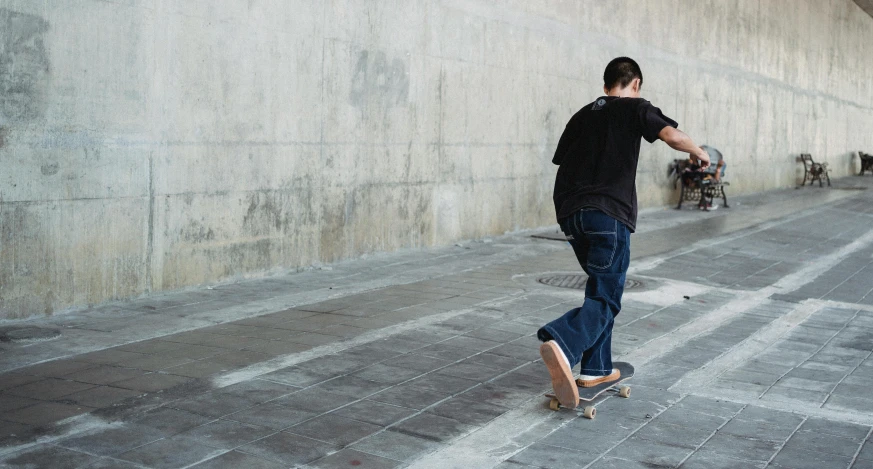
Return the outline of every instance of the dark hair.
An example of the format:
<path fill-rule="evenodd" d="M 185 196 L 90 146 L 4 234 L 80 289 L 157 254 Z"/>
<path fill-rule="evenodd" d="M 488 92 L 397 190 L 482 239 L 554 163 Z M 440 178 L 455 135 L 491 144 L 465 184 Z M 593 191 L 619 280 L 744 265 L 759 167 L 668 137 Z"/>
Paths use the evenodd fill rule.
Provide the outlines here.
<path fill-rule="evenodd" d="M 611 89 L 618 85 L 625 87 L 629 85 L 634 78 L 640 78 L 640 88 L 643 82 L 643 76 L 640 67 L 633 59 L 626 57 L 619 57 L 612 60 L 607 66 L 604 73 L 604 84 L 607 89 Z"/>

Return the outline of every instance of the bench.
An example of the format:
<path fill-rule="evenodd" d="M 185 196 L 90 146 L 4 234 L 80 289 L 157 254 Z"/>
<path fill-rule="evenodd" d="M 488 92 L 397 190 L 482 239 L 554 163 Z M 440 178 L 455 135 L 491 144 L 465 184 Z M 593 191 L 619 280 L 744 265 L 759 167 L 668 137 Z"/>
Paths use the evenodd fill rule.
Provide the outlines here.
<path fill-rule="evenodd" d="M 708 210 L 707 205 L 711 205 L 714 198 L 722 198 L 724 207 L 729 208 L 724 187 L 730 184 L 724 181 L 717 181 L 711 174 L 699 171 L 699 167 L 686 159 L 676 159 L 671 166 L 672 172 L 675 176 L 674 183 L 674 190 L 678 182 L 680 186 L 679 202 L 676 208 L 680 210 L 684 201 L 694 201 L 698 203 L 698 207 L 704 210 Z"/>
<path fill-rule="evenodd" d="M 828 173 L 830 172 L 827 163 L 817 163 L 812 159 L 811 154 L 806 153 L 800 155 L 801 161 L 803 162 L 805 173 L 802 185 L 803 187 L 807 181 L 810 181 L 811 186 L 817 180 L 822 188 L 823 186 L 823 178 L 827 181 L 829 188 L 831 185 Z"/>
<path fill-rule="evenodd" d="M 858 152 L 861 162 L 861 170 L 859 175 L 864 175 L 865 171 L 869 170 L 873 174 L 873 155 L 863 153 L 865 152 Z"/>

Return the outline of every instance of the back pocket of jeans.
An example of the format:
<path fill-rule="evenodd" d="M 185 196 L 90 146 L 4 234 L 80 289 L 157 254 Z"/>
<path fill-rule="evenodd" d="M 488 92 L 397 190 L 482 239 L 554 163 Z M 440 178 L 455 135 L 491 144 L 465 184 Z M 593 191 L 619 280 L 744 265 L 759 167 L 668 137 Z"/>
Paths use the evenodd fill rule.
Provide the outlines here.
<path fill-rule="evenodd" d="M 611 267 L 616 249 L 617 241 L 617 234 L 614 232 L 596 232 L 585 234 L 589 244 L 587 266 L 591 268 L 602 270 Z"/>

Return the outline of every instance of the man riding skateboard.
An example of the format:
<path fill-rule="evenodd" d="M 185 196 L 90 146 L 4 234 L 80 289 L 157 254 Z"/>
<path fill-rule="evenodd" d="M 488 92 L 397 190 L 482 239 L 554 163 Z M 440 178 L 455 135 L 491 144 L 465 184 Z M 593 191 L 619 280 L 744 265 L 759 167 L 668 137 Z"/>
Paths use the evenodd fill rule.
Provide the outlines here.
<path fill-rule="evenodd" d="M 686 153 L 704 169 L 710 164 L 708 154 L 677 128 L 678 124 L 640 96 L 643 77 L 638 64 L 630 58 L 620 57 L 609 62 L 604 73 L 604 96 L 585 106 L 570 119 L 559 141 L 553 161 L 559 167 L 555 183 L 554 200 L 558 222 L 572 247 L 581 266 L 588 276 L 583 305 L 573 309 L 539 329 L 537 336 L 542 342 L 540 353 L 549 371 L 555 394 L 563 407 L 574 408 L 579 404 L 579 392 L 572 374 L 572 367 L 581 362 L 580 386 L 587 387 L 620 379 L 620 373 L 611 362 L 611 342 L 614 319 L 619 312 L 629 263 L 629 237 L 635 230 L 637 203 L 635 179 L 642 137 L 652 144 L 658 138 L 676 150 Z"/>

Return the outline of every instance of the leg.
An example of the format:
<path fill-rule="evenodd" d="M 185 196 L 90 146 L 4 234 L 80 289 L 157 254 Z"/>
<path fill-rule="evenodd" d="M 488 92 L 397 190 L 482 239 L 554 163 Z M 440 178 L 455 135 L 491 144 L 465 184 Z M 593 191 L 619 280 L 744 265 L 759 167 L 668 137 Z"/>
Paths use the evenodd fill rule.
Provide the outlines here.
<path fill-rule="evenodd" d="M 569 311 L 559 318 L 545 325 L 538 333 L 540 340 L 556 340 L 572 365 L 580 362 L 587 353 L 586 367 L 595 367 L 598 371 L 596 375 L 608 374 L 612 370 L 610 348 L 612 323 L 621 306 L 621 301 L 629 260 L 629 231 L 626 226 L 597 210 L 585 210 L 567 219 L 566 227 L 573 239 L 571 243 L 580 263 L 589 276 L 586 288 L 586 296 L 582 306 Z"/>
<path fill-rule="evenodd" d="M 589 280 L 586 286 L 586 297 L 603 297 L 608 306 L 611 315 L 602 333 L 589 348 L 584 351 L 580 362 L 581 374 L 595 376 L 601 376 L 611 374 L 613 367 L 611 357 L 611 342 L 615 316 L 620 312 L 626 276 L 629 265 L 629 256 L 630 232 L 622 225 L 617 231 L 618 241 L 613 266 L 608 273 L 598 271 L 594 269 L 589 269 Z"/>
<path fill-rule="evenodd" d="M 680 209 L 681 209 L 682 203 L 685 196 L 685 191 L 686 189 L 684 180 L 680 180 L 680 195 L 677 207 L 675 208 Z"/>

